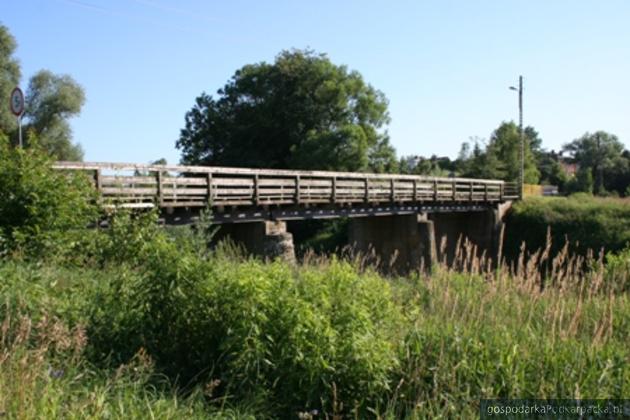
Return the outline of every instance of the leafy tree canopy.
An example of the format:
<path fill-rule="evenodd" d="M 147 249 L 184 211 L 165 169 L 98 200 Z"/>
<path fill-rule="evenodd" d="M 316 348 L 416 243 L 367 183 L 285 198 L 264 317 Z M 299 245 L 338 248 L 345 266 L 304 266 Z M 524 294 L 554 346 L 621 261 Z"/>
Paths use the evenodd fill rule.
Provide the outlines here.
<path fill-rule="evenodd" d="M 79 114 L 85 99 L 84 90 L 69 75 L 58 76 L 46 70 L 41 70 L 33 76 L 30 80 L 26 96 L 27 98 L 25 115 L 28 120 L 27 129 L 35 132 L 41 145 L 55 157 L 62 160 L 81 160 L 83 153 L 81 147 L 71 143 L 72 134 L 68 119 Z"/>
<path fill-rule="evenodd" d="M 615 135 L 602 131 L 598 131 L 594 133 L 586 133 L 581 137 L 572 141 L 564 146 L 564 150 L 568 152 L 575 161 L 579 163 L 580 169 L 589 171 L 591 176 L 594 181 L 594 192 L 598 194 L 604 192 L 604 171 L 617 167 L 622 167 L 624 146 Z"/>
<path fill-rule="evenodd" d="M 83 154 L 80 146 L 72 142 L 72 133 L 68 120 L 80 113 L 85 97 L 83 89 L 69 75 L 56 75 L 47 70 L 39 70 L 29 81 L 26 92 L 25 121 L 23 131 L 31 134 L 38 138 L 40 146 L 50 154 L 53 158 L 61 160 L 81 160 Z M 6 27 L 0 25 L 0 94 L 3 102 L 7 103 L 11 90 L 20 83 L 20 67 L 18 62 L 13 56 L 16 46 L 15 40 Z M 1 106 L 0 111 L 0 131 L 10 136 L 14 141 L 17 137 L 17 129 L 16 118 L 10 112 L 6 106 Z"/>
<path fill-rule="evenodd" d="M 463 145 L 458 159 L 462 175 L 472 177 L 504 179 L 511 181 L 518 181 L 520 177 L 521 157 L 520 158 L 521 143 L 519 130 L 514 122 L 503 122 L 492 134 L 484 148 L 479 139 L 473 139 L 472 151 L 470 145 Z M 532 142 L 538 149 L 541 142 L 536 131 L 531 127 L 524 128 L 525 150 L 524 175 L 526 183 L 537 184 L 539 179 L 539 172 L 536 166 L 536 160 L 531 147 Z"/>
<path fill-rule="evenodd" d="M 187 113 L 177 146 L 182 152 L 182 163 L 250 167 L 321 169 L 356 171 L 394 171 L 397 165 L 395 154 L 384 127 L 388 124 L 387 100 L 383 93 L 366 84 L 359 73 L 334 64 L 324 55 L 308 50 L 282 51 L 272 64 L 262 63 L 246 65 L 237 71 L 224 87 L 218 91 L 216 98 L 203 93 L 196 99 L 195 106 Z"/>
<path fill-rule="evenodd" d="M 16 126 L 16 119 L 7 105 L 9 100 L 10 94 L 14 87 L 18 85 L 21 75 L 19 63 L 13 55 L 17 46 L 16 41 L 5 26 L 0 25 L 0 95 L 2 106 L 0 106 L 0 131 L 8 134 L 15 130 Z"/>

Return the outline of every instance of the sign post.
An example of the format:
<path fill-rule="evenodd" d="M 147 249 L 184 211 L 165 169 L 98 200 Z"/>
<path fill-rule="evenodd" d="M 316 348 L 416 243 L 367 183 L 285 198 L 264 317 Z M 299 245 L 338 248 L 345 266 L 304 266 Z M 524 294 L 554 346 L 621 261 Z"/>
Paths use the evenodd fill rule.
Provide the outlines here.
<path fill-rule="evenodd" d="M 19 145 L 21 149 L 23 147 L 21 122 L 24 111 L 25 105 L 23 92 L 19 87 L 15 87 L 11 93 L 10 100 L 10 108 L 12 113 L 16 116 L 18 125 L 19 141 Z"/>

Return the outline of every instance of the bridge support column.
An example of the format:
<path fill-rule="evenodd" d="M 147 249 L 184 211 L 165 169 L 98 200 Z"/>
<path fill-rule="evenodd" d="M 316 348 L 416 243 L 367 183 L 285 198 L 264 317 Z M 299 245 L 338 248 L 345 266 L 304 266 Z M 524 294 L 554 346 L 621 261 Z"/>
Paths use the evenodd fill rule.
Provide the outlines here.
<path fill-rule="evenodd" d="M 425 215 L 411 214 L 413 215 L 380 216 L 357 218 L 351 220 L 349 230 L 349 243 L 357 251 L 369 256 L 376 257 L 376 261 L 381 268 L 390 269 L 396 273 L 405 273 L 410 271 L 422 269 L 429 271 L 434 263 L 436 252 L 433 222 L 427 219 Z"/>
<path fill-rule="evenodd" d="M 494 208 L 490 208 L 484 211 L 443 213 L 433 213 L 429 217 L 434 224 L 439 260 L 446 261 L 448 265 L 452 264 L 455 258 L 458 239 L 463 242 L 466 238 L 477 247 L 477 256 L 481 256 L 482 254 L 496 262 L 500 246 L 500 237 L 505 213 L 509 209 L 511 201 Z M 441 246 L 444 240 L 444 247 Z"/>
<path fill-rule="evenodd" d="M 229 238 L 238 245 L 244 247 L 247 252 L 253 255 L 271 259 L 280 258 L 291 263 L 295 262 L 295 254 L 292 234 L 287 231 L 285 222 L 281 221 L 264 221 L 260 222 L 238 223 L 225 224 L 221 225 L 213 241 L 214 242 Z"/>

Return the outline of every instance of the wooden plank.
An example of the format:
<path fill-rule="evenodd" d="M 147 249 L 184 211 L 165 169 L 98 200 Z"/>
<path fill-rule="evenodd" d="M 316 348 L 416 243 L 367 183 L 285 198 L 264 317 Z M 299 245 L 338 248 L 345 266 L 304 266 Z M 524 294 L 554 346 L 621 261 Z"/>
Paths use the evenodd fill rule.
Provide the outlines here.
<path fill-rule="evenodd" d="M 130 184 L 140 184 L 153 185 L 157 183 L 156 178 L 152 176 L 125 176 L 117 175 L 115 176 L 102 176 L 101 178 L 103 184 L 115 184 L 119 183 Z"/>
<path fill-rule="evenodd" d="M 157 195 L 157 188 L 139 188 L 117 187 L 103 187 L 101 191 L 104 195 L 112 194 L 119 195 Z"/>
<path fill-rule="evenodd" d="M 186 195 L 206 195 L 207 192 L 207 188 L 166 188 L 162 184 L 162 193 L 166 195 L 167 194 L 173 194 L 185 196 Z"/>
<path fill-rule="evenodd" d="M 197 178 L 175 177 L 168 177 L 164 176 L 163 179 L 163 184 L 183 185 L 181 186 L 190 185 L 200 186 L 207 187 L 207 179 L 201 178 Z"/>

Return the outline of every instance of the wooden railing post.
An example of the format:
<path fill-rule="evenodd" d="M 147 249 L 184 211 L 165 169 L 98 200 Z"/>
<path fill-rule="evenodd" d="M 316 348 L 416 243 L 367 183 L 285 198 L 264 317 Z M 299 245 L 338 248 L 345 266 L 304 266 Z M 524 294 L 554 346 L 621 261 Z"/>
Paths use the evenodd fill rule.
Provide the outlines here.
<path fill-rule="evenodd" d="M 438 194 L 438 183 L 437 179 L 434 179 L 433 184 L 433 191 L 434 201 L 437 202 L 439 197 Z"/>
<path fill-rule="evenodd" d="M 452 181 L 452 200 L 455 201 L 456 201 L 457 197 L 457 186 L 456 181 Z"/>
<path fill-rule="evenodd" d="M 413 200 L 411 200 L 415 202 L 419 201 L 418 198 L 417 181 L 418 180 L 414 178 L 413 181 Z"/>
<path fill-rule="evenodd" d="M 259 175 L 255 173 L 254 178 L 254 202 L 257 206 L 260 204 L 259 189 Z"/>
<path fill-rule="evenodd" d="M 395 192 L 395 180 L 392 178 L 390 181 L 390 200 L 393 204 L 395 201 L 395 197 L 396 199 Z"/>
<path fill-rule="evenodd" d="M 332 203 L 336 203 L 337 201 L 337 181 L 336 177 L 332 177 L 332 192 L 331 197 Z"/>
<path fill-rule="evenodd" d="M 208 194 L 207 192 L 208 197 L 208 201 L 211 205 L 214 199 L 213 188 L 213 184 L 212 173 L 208 171 L 207 176 L 207 188 Z"/>
<path fill-rule="evenodd" d="M 504 182 L 502 182 L 500 183 L 499 194 L 499 201 L 503 201 L 504 193 Z"/>
<path fill-rule="evenodd" d="M 301 200 L 300 195 L 300 176 L 298 175 L 296 175 L 295 182 L 295 202 L 298 206 L 299 205 Z"/>
<path fill-rule="evenodd" d="M 474 182 L 470 181 L 469 186 L 469 201 L 473 201 L 473 183 Z"/>
<path fill-rule="evenodd" d="M 94 175 L 95 189 L 96 187 L 97 192 L 101 193 L 102 186 L 101 169 L 96 169 Z"/>
<path fill-rule="evenodd" d="M 366 177 L 364 181 L 365 181 L 365 185 L 364 198 L 365 203 L 368 203 L 369 201 L 369 178 Z"/>
<path fill-rule="evenodd" d="M 486 183 L 484 183 L 484 201 L 487 202 L 488 200 L 488 184 Z"/>
<path fill-rule="evenodd" d="M 156 174 L 157 188 L 157 192 L 158 204 L 160 207 L 163 206 L 164 202 L 163 197 L 163 189 L 162 184 L 163 180 L 162 178 L 163 176 L 162 171 L 158 170 Z"/>

